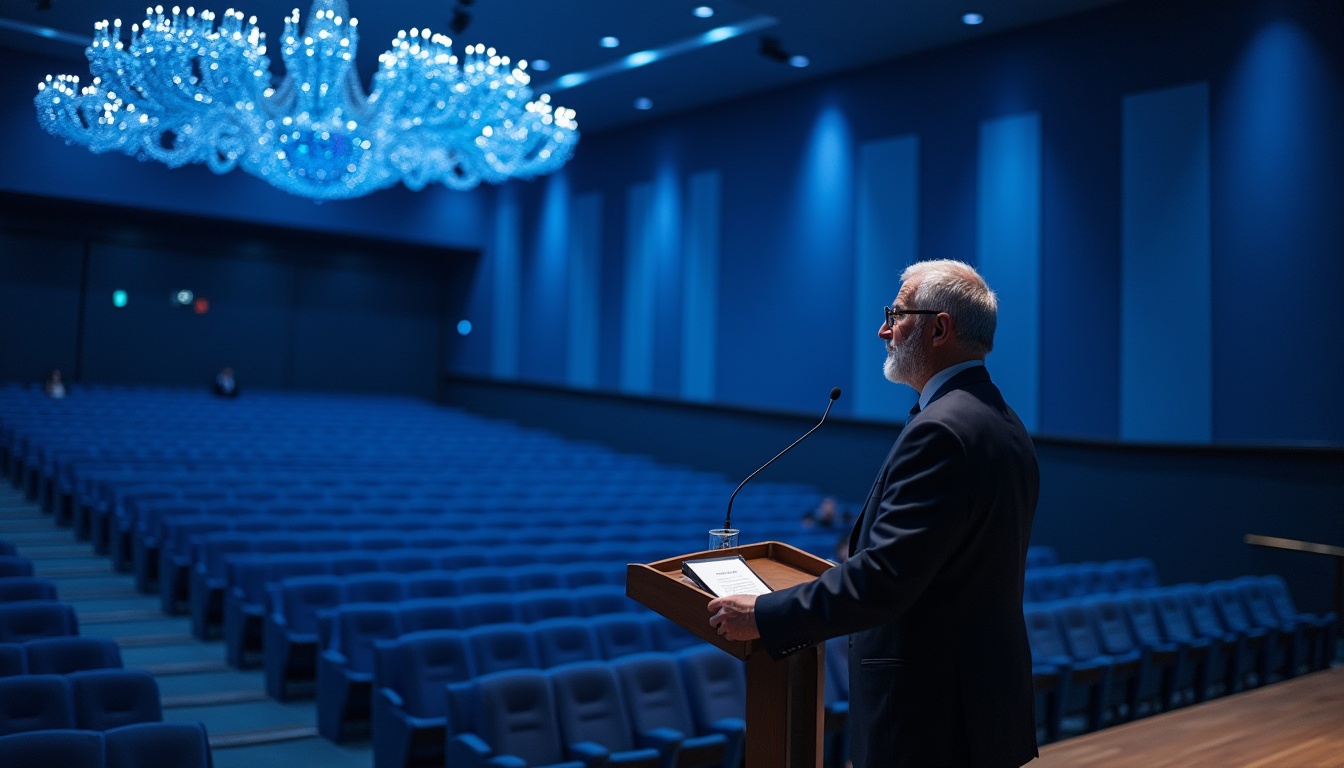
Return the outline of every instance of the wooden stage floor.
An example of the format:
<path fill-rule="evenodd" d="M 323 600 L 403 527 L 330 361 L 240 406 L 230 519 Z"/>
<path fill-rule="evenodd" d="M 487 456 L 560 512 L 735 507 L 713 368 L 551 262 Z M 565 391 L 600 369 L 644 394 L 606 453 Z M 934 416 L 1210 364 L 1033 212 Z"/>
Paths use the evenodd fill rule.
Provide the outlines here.
<path fill-rule="evenodd" d="M 1028 764 L 1029 768 L 1073 768 L 1081 765 L 1101 768 L 1189 768 L 1193 766 L 1224 768 L 1344 768 L 1344 667 L 1337 667 L 1263 687 L 1041 747 L 1041 758 Z"/>

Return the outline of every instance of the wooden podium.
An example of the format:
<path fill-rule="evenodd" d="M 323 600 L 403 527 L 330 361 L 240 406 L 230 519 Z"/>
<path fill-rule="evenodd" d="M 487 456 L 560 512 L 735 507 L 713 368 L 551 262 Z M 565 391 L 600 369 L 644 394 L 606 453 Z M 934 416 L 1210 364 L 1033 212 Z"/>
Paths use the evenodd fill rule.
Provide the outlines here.
<path fill-rule="evenodd" d="M 714 596 L 702 590 L 682 574 L 681 565 L 686 560 L 740 554 L 771 589 L 777 590 L 813 580 L 834 564 L 780 542 L 770 541 L 726 549 L 692 553 L 647 564 L 627 565 L 627 595 L 727 653 L 746 661 L 747 689 L 746 738 L 746 768 L 820 768 L 822 761 L 824 666 L 824 643 L 804 649 L 779 662 L 772 660 L 760 641 L 742 642 L 725 640 L 710 626 L 707 606 Z"/>

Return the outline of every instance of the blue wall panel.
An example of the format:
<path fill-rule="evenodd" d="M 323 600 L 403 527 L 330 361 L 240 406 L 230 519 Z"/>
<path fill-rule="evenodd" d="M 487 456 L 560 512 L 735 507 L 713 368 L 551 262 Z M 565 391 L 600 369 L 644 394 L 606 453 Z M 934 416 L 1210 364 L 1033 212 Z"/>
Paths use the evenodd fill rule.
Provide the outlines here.
<path fill-rule="evenodd" d="M 603 196 L 599 193 L 590 193 L 574 197 L 569 218 L 568 331 L 566 342 L 568 350 L 566 382 L 571 386 L 582 389 L 595 388 L 598 378 L 601 244 Z"/>
<path fill-rule="evenodd" d="M 1211 273 L 1208 85 L 1204 82 L 1126 97 L 1124 104 L 1123 157 L 1123 208 L 1120 432 L 1124 439 L 1140 441 L 1206 443 L 1212 436 Z"/>
<path fill-rule="evenodd" d="M 1000 299 L 994 350 L 986 362 L 1006 399 L 1030 431 L 1038 429 L 1040 408 L 1040 323 L 1042 246 L 1041 177 L 1041 119 L 1037 113 L 1005 117 L 981 123 L 979 157 L 976 266 Z"/>
<path fill-rule="evenodd" d="M 653 389 L 653 364 L 658 321 L 653 311 L 656 301 L 655 285 L 658 248 L 655 220 L 655 193 L 653 184 L 644 183 L 631 186 L 627 192 L 627 231 L 625 257 L 625 280 L 622 298 L 623 308 L 620 368 L 620 390 L 632 394 L 650 394 Z"/>
<path fill-rule="evenodd" d="M 715 395 L 719 297 L 718 290 L 721 189 L 721 174 L 716 171 L 705 171 L 693 175 L 688 179 L 684 247 L 683 297 L 682 309 L 681 397 L 693 401 L 712 401 Z"/>
<path fill-rule="evenodd" d="M 917 259 L 919 204 L 919 138 L 914 136 L 901 136 L 864 143 L 860 148 L 857 179 L 853 345 L 854 355 L 852 413 L 858 417 L 902 422 L 917 397 L 912 388 L 887 381 L 883 374 L 884 344 L 876 335 L 881 323 L 880 307 L 892 304 L 900 285 L 900 272 Z"/>
<path fill-rule="evenodd" d="M 494 241 L 488 261 L 492 278 L 491 327 L 491 372 L 493 376 L 506 379 L 517 377 L 519 370 L 519 336 L 521 329 L 520 304 L 520 214 L 517 196 L 513 188 L 507 187 L 500 190 L 495 213 Z"/>

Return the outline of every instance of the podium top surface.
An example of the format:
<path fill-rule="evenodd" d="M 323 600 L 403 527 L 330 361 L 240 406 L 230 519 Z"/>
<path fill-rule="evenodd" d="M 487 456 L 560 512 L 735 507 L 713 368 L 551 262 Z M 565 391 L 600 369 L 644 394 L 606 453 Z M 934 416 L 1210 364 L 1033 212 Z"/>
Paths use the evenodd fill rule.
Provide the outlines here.
<path fill-rule="evenodd" d="M 684 561 L 703 558 L 740 555 L 771 589 L 776 591 L 810 581 L 835 565 L 830 562 L 778 541 L 768 541 L 733 548 L 695 552 L 646 564 L 630 564 L 627 568 L 627 595 L 676 623 L 704 640 L 743 660 L 758 649 L 758 640 L 749 643 L 729 641 L 721 637 L 710 627 L 707 606 L 714 596 L 698 587 L 682 574 L 681 566 Z"/>

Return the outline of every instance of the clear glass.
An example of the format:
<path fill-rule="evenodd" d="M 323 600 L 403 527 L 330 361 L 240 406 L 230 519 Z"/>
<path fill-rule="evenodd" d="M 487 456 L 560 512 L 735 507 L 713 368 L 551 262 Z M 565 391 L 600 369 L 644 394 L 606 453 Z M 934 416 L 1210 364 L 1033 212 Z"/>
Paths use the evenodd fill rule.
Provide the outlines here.
<path fill-rule="evenodd" d="M 740 530 L 736 529 L 713 529 L 708 532 L 708 549 L 713 550 L 724 549 L 738 546 Z"/>

